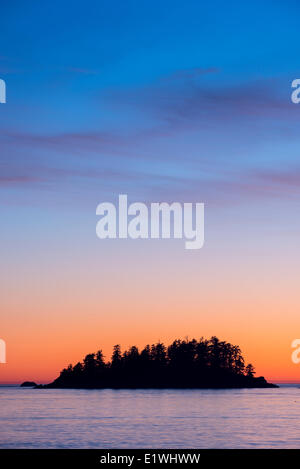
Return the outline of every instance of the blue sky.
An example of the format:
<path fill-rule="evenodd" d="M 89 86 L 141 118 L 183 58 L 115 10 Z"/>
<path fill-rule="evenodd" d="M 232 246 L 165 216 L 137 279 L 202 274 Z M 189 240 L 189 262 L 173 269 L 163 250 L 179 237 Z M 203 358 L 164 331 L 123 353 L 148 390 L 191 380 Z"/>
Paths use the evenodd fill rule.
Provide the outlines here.
<path fill-rule="evenodd" d="M 298 195 L 300 172 L 298 151 L 300 108 L 290 102 L 291 82 L 297 75 L 298 4 L 294 1 L 284 2 L 218 2 L 112 2 L 104 1 L 35 3 L 16 1 L 2 6 L 0 76 L 7 82 L 7 103 L 0 108 L 1 144 L 1 166 L 0 185 L 3 207 L 21 204 L 28 208 L 36 207 L 69 208 L 72 200 L 76 200 L 76 207 L 91 208 L 102 198 L 111 198 L 122 192 L 141 200 L 204 200 L 216 206 L 258 203 L 262 200 L 290 198 Z"/>
<path fill-rule="evenodd" d="M 1 107 L 0 120 L 2 131 L 2 190 L 49 190 L 49 185 L 63 192 L 70 181 L 85 186 L 96 185 L 102 175 L 105 180 L 103 192 L 136 189 L 141 182 L 139 197 L 151 198 L 151 191 L 172 199 L 192 178 L 209 185 L 212 193 L 214 183 L 236 186 L 236 178 L 245 177 L 245 186 L 253 184 L 254 193 L 263 178 L 278 183 L 277 172 L 283 168 L 294 176 L 298 161 L 299 109 L 290 103 L 291 81 L 297 76 L 298 2 L 228 2 L 225 7 L 223 2 L 111 2 L 105 1 L 36 3 L 30 2 L 11 2 L 2 6 L 0 76 L 7 81 L 7 104 Z"/>

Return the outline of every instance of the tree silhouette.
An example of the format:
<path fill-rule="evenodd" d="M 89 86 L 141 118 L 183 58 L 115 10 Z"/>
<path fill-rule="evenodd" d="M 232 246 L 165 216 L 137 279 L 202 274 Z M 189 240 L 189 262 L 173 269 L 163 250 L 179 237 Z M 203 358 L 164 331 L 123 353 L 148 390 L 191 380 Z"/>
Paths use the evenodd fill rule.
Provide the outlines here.
<path fill-rule="evenodd" d="M 114 346 L 113 351 L 111 362 L 111 366 L 114 367 L 120 367 L 122 360 L 121 352 L 121 348 L 119 344 L 118 344 Z"/>
<path fill-rule="evenodd" d="M 275 386 L 266 382 L 263 377 L 254 378 L 255 371 L 252 363 L 246 366 L 240 348 L 225 341 L 221 341 L 214 336 L 209 339 L 201 337 L 198 341 L 195 339 L 175 340 L 167 347 L 161 342 L 146 346 L 140 351 L 136 346 L 132 346 L 122 354 L 120 344 L 114 345 L 111 361 L 106 363 L 102 351 L 86 355 L 82 363 L 77 363 L 74 367 L 70 365 L 62 371 L 57 379 L 46 387 L 111 388 L 177 388 L 264 387 Z"/>
<path fill-rule="evenodd" d="M 245 370 L 246 376 L 251 377 L 253 377 L 255 373 L 255 370 L 252 364 L 250 363 L 246 366 Z"/>

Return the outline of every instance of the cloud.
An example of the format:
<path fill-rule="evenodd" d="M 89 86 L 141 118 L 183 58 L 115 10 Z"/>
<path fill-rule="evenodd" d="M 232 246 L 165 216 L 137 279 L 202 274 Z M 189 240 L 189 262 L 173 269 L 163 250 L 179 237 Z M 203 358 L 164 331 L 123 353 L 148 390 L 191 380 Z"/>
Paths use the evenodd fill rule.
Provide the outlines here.
<path fill-rule="evenodd" d="M 289 100 L 284 100 L 276 95 L 271 87 L 267 84 L 263 84 L 257 83 L 224 88 L 218 87 L 204 87 L 196 83 L 192 85 L 184 81 L 182 85 L 172 89 L 160 88 L 148 89 L 138 95 L 135 101 L 138 106 L 142 106 L 169 122 L 176 123 L 177 128 L 182 124 L 184 129 L 187 122 L 197 125 L 202 123 L 208 120 L 212 123 L 222 122 L 225 126 L 229 122 L 241 119 L 245 120 L 260 118 L 276 118 L 281 121 L 289 116 L 299 116 L 296 109 L 292 107 Z M 285 116 L 281 115 L 284 111 Z"/>
<path fill-rule="evenodd" d="M 165 76 L 153 83 L 142 87 L 115 89 L 110 90 L 101 95 L 101 103 L 106 102 L 109 109 L 126 118 L 126 112 L 135 113 L 139 126 L 145 121 L 145 128 L 139 132 L 144 138 L 167 137 L 177 136 L 181 134 L 196 133 L 200 136 L 209 131 L 225 139 L 229 134 L 232 140 L 237 140 L 252 145 L 254 141 L 264 141 L 271 138 L 299 138 L 299 108 L 291 103 L 290 94 L 290 82 L 284 82 L 273 79 L 266 79 L 231 85 L 216 68 L 205 69 L 195 68 L 188 70 L 180 70 Z M 213 80 L 207 78 L 214 74 Z"/>
<path fill-rule="evenodd" d="M 156 83 L 141 89 L 127 90 L 111 90 L 104 99 L 112 115 L 114 111 L 120 120 L 124 114 L 124 123 L 128 115 L 128 109 L 133 109 L 135 113 L 132 119 L 126 123 L 126 127 L 96 131 L 74 132 L 65 132 L 49 134 L 38 134 L 31 132 L 22 133 L 17 130 L 2 132 L 7 145 L 22 145 L 46 148 L 59 152 L 66 151 L 75 154 L 81 153 L 86 155 L 90 152 L 104 152 L 114 155 L 130 157 L 135 154 L 137 146 L 140 152 L 147 148 L 157 140 L 175 141 L 180 135 L 184 135 L 188 143 L 191 132 L 197 136 L 201 149 L 201 143 L 214 135 L 216 140 L 223 139 L 224 144 L 238 142 L 249 146 L 271 140 L 299 138 L 299 108 L 291 103 L 288 95 L 283 97 L 279 94 L 276 86 L 272 87 L 269 82 L 253 83 L 230 87 L 204 86 L 201 82 L 186 80 L 186 70 L 175 72 L 181 78 L 171 85 Z M 208 70 L 192 69 L 188 74 L 202 76 Z M 163 158 L 169 158 L 166 153 Z"/>
<path fill-rule="evenodd" d="M 288 169 L 278 170 L 257 170 L 254 175 L 257 181 L 261 181 L 263 185 L 267 185 L 274 188 L 274 189 L 285 188 L 292 192 L 300 192 L 300 167 L 294 167 L 287 170 Z"/>
<path fill-rule="evenodd" d="M 122 147 L 134 149 L 136 144 L 163 138 L 167 139 L 191 132 L 204 134 L 209 130 L 218 135 L 230 135 L 232 140 L 237 139 L 251 144 L 254 136 L 258 141 L 268 138 L 299 136 L 299 108 L 290 102 L 290 83 L 285 83 L 287 94 L 282 93 L 283 86 L 273 80 L 266 80 L 240 84 L 234 86 L 224 85 L 224 80 L 216 67 L 207 68 L 195 67 L 195 68 L 178 70 L 162 77 L 153 83 L 143 87 L 106 89 L 101 96 L 101 108 L 105 103 L 111 115 L 115 114 L 117 120 L 122 121 L 118 128 L 95 131 L 77 132 L 62 132 L 50 135 L 17 132 L 5 132 L 6 138 L 14 139 L 14 143 L 52 146 L 52 148 L 69 149 L 77 152 L 81 149 L 98 151 L 104 149 L 113 153 Z M 219 74 L 218 80 L 203 82 L 202 78 L 213 74 Z M 95 73 L 90 70 L 70 67 L 75 73 Z M 129 113 L 134 114 L 129 121 L 128 117 Z M 92 127 L 96 128 L 96 123 L 91 121 Z"/>
<path fill-rule="evenodd" d="M 23 174 L 18 174 L 20 175 L 15 174 L 10 176 L 1 174 L 0 177 L 0 187 L 3 186 L 9 186 L 29 184 L 32 185 L 32 184 L 41 181 L 38 178 L 30 176 Z"/>
<path fill-rule="evenodd" d="M 21 132 L 17 129 L 2 132 L 1 143 L 1 159 L 4 163 L 0 185 L 39 186 L 50 184 L 63 186 L 64 181 L 78 181 L 96 192 L 97 187 L 122 190 L 129 187 L 141 194 L 151 194 L 167 200 L 176 196 L 191 200 L 206 198 L 213 201 L 239 201 L 243 198 L 289 196 L 294 192 L 299 194 L 297 187 L 300 172 L 270 168 L 261 169 L 258 159 L 252 161 L 255 145 L 280 142 L 299 137 L 299 108 L 291 104 L 288 96 L 283 96 L 275 82 L 267 81 L 242 84 L 238 86 L 217 86 L 218 81 L 214 76 L 214 86 L 203 78 L 217 72 L 216 68 L 207 69 L 196 68 L 177 71 L 150 85 L 133 89 L 110 90 L 105 101 L 112 111 L 127 113 L 128 108 L 136 110 L 136 116 L 127 122 L 126 127 L 95 131 L 40 134 L 32 132 Z"/>

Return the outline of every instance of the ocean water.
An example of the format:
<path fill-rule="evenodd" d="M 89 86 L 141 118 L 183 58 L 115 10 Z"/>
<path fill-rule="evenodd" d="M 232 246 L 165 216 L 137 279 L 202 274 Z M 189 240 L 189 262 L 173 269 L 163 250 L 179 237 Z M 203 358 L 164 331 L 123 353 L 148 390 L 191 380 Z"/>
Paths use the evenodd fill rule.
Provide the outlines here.
<path fill-rule="evenodd" d="M 10 387 L 0 387 L 0 448 L 196 448 L 300 448 L 300 386 L 285 385 L 277 389 L 209 390 L 46 390 Z"/>

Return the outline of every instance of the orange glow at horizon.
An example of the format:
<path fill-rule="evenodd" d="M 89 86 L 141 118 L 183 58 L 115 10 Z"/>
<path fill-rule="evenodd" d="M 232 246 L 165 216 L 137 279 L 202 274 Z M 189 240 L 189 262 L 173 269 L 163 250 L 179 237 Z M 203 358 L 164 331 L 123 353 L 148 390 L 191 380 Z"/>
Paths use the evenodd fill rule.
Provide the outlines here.
<path fill-rule="evenodd" d="M 258 376 L 262 375 L 272 381 L 300 381 L 300 368 L 291 361 L 291 341 L 300 335 L 299 302 L 296 293 L 298 287 L 295 274 L 284 279 L 278 266 L 284 267 L 285 258 L 271 259 L 256 269 L 257 257 L 253 258 L 252 254 L 245 256 L 242 263 L 236 258 L 222 259 L 222 269 L 219 259 L 210 260 L 209 253 L 191 254 L 180 249 L 179 253 L 172 247 L 160 252 L 159 263 L 150 251 L 158 248 L 154 243 L 147 252 L 143 242 L 123 251 L 117 246 L 117 252 L 85 258 L 84 262 L 75 255 L 73 259 L 64 260 L 64 269 L 57 268 L 57 260 L 52 262 L 50 257 L 45 259 L 40 276 L 36 266 L 27 268 L 27 275 L 22 265 L 12 284 L 7 284 L 6 295 L 1 299 L 6 313 L 1 325 L 1 336 L 7 343 L 7 364 L 0 366 L 0 383 L 19 383 L 26 380 L 31 380 L 41 383 L 49 382 L 58 376 L 60 370 L 70 363 L 74 364 L 87 354 L 102 349 L 108 361 L 110 357 L 113 345 L 119 342 L 123 350 L 132 345 L 142 346 L 161 340 L 167 345 L 175 339 L 209 337 L 213 335 L 240 346 L 246 360 L 254 365 Z M 79 270 L 77 265 L 86 266 Z M 274 290 L 274 285 L 281 286 Z"/>
<path fill-rule="evenodd" d="M 110 359 L 113 345 L 119 343 L 123 350 L 132 345 L 142 346 L 160 340 L 167 345 L 175 339 L 210 337 L 214 335 L 241 347 L 245 360 L 254 364 L 257 376 L 263 375 L 269 381 L 300 381 L 300 366 L 291 361 L 291 342 L 300 336 L 298 281 L 298 261 L 292 247 L 277 252 L 277 240 L 270 244 L 267 236 L 254 243 L 250 235 L 240 243 L 238 232 L 235 238 L 223 231 L 223 239 L 208 241 L 204 248 L 195 253 L 184 250 L 181 241 L 114 241 L 102 244 L 94 240 L 83 252 L 79 242 L 77 247 L 66 241 L 64 245 L 48 244 L 47 249 L 39 249 L 33 262 L 31 252 L 21 258 L 16 254 L 2 283 L 1 307 L 2 311 L 0 337 L 7 342 L 7 364 L 0 364 L 0 383 L 19 383 L 28 379 L 45 384 L 56 378 L 62 368 L 81 360 L 86 354 L 102 349 L 106 360 Z"/>

